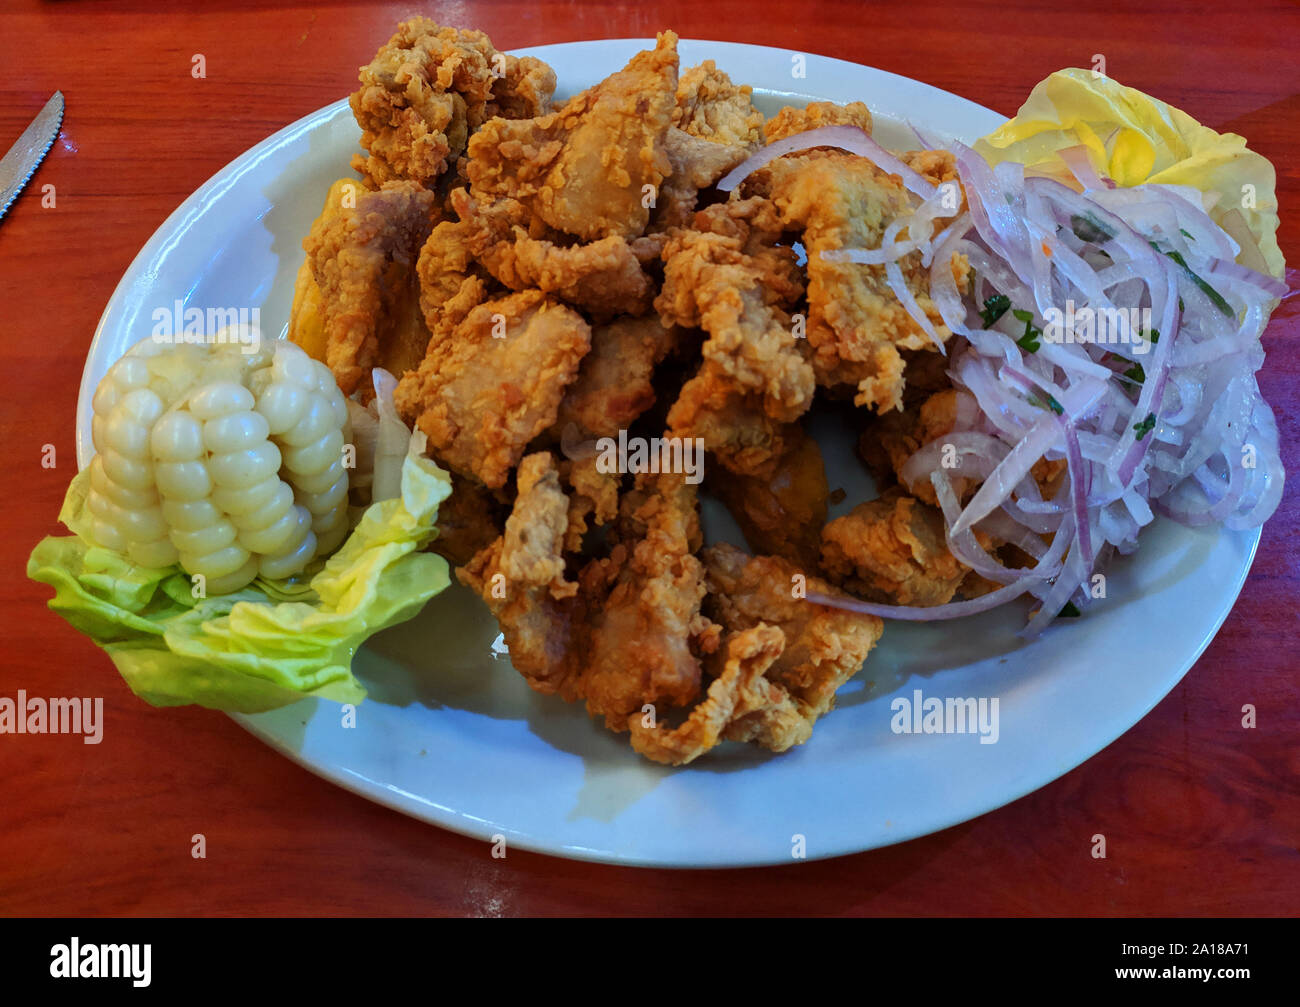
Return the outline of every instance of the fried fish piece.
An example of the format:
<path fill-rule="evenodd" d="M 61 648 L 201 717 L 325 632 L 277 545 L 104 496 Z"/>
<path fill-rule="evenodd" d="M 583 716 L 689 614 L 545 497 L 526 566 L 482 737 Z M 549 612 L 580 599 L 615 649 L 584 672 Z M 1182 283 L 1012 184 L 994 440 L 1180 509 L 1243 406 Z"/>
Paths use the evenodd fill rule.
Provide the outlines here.
<path fill-rule="evenodd" d="M 368 154 L 353 156 L 353 167 L 377 187 L 390 180 L 405 179 L 430 187 L 465 148 L 468 135 L 485 120 L 501 66 L 495 49 L 484 32 L 440 26 L 429 18 L 416 17 L 399 24 L 396 33 L 359 72 L 360 88 L 350 96 L 350 105 L 362 133 L 361 144 Z"/>
<path fill-rule="evenodd" d="M 480 595 L 499 622 L 512 664 L 536 691 L 552 695 L 566 690 L 579 668 L 580 652 L 573 647 L 575 634 L 583 624 L 585 600 L 578 595 L 579 583 L 566 579 L 563 543 L 569 503 L 560 485 L 554 459 L 547 451 L 528 455 L 520 461 L 516 481 L 518 491 L 504 533 L 457 571 L 458 579 Z"/>
<path fill-rule="evenodd" d="M 641 318 L 621 317 L 608 324 L 593 326 L 591 350 L 582 361 L 577 379 L 567 390 L 551 433 L 567 459 L 561 466 L 563 480 L 572 488 L 569 550 L 578 551 L 592 522 L 599 527 L 610 522 L 617 514 L 622 478 L 618 472 L 601 467 L 598 445 L 601 438 L 615 439 L 656 403 L 656 393 L 653 379 L 656 367 L 679 344 L 680 334 L 676 328 L 667 326 L 654 314 Z"/>
<path fill-rule="evenodd" d="M 561 432 L 571 424 L 574 429 L 566 435 L 571 439 L 616 437 L 654 404 L 656 396 L 653 380 L 655 368 L 678 344 L 680 333 L 675 326 L 666 325 L 656 314 L 643 317 L 621 317 L 611 322 L 593 327 L 591 351 L 582 361 L 577 379 L 567 390 L 558 414 L 556 426 Z"/>
<path fill-rule="evenodd" d="M 751 742 L 779 753 L 810 739 L 815 721 L 833 707 L 836 691 L 859 670 L 881 635 L 883 623 L 877 618 L 820 606 L 795 596 L 793 581 L 802 575 L 797 567 L 774 557 L 752 557 L 726 544 L 704 550 L 708 592 L 705 609 L 726 631 L 720 649 L 705 665 L 715 675 L 703 699 L 676 728 L 656 721 L 652 726 L 635 714 L 628 721 L 634 749 L 654 761 L 675 765 L 687 764 L 724 740 Z M 807 589 L 839 594 L 832 586 L 808 577 Z"/>
<path fill-rule="evenodd" d="M 665 140 L 665 149 L 672 171 L 659 188 L 650 226 L 651 230 L 664 231 L 674 227 L 689 227 L 698 203 L 699 193 L 713 185 L 748 156 L 748 147 L 700 138 L 674 126 L 668 130 Z"/>
<path fill-rule="evenodd" d="M 492 95 L 487 107 L 485 119 L 498 116 L 508 119 L 530 119 L 546 114 L 550 109 L 557 82 L 554 70 L 543 61 L 534 57 L 516 57 L 507 53 L 498 53 L 498 63 L 502 65 L 502 74 L 492 83 Z"/>
<path fill-rule="evenodd" d="M 828 577 L 851 593 L 878 603 L 925 607 L 945 604 L 952 600 L 970 569 L 951 554 L 946 543 L 946 529 L 942 512 L 893 487 L 877 499 L 858 505 L 848 514 L 826 524 L 822 539 L 822 566 Z M 981 544 L 992 544 L 986 537 Z"/>
<path fill-rule="evenodd" d="M 836 691 L 858 671 L 882 635 L 883 623 L 878 618 L 806 601 L 803 590 L 842 597 L 842 592 L 783 559 L 767 556 L 750 556 L 725 543 L 704 550 L 708 592 L 704 612 L 730 634 L 766 623 L 781 629 L 786 645 L 765 676 L 786 690 L 810 733 L 813 723 L 833 707 Z M 739 720 L 728 728 L 725 736 L 732 740 L 753 741 L 776 751 L 783 751 L 799 733 L 784 719 L 758 716 Z"/>
<path fill-rule="evenodd" d="M 445 337 L 463 321 L 472 309 L 488 299 L 496 286 L 490 274 L 477 263 L 468 246 L 468 236 L 473 232 L 473 225 L 462 221 L 444 220 L 435 225 L 421 250 L 417 263 L 420 308 L 428 330 L 436 338 Z"/>
<path fill-rule="evenodd" d="M 716 648 L 717 631 L 701 613 L 700 605 L 705 593 L 703 565 L 694 554 L 701 544 L 696 491 L 679 473 L 638 474 L 635 489 L 623 498 L 620 521 L 620 539 L 609 560 L 601 561 L 610 590 L 599 608 L 592 607 L 581 690 L 591 716 L 603 716 L 610 730 L 628 730 L 628 719 L 650 703 L 662 713 L 691 704 L 700 694 L 701 670 L 698 652 Z"/>
<path fill-rule="evenodd" d="M 663 146 L 675 103 L 678 64 L 675 33 L 663 32 L 655 49 L 636 54 L 626 67 L 546 115 L 526 120 L 491 119 L 470 139 L 467 169 L 473 197 L 490 203 L 492 196 L 518 199 L 549 226 L 590 242 L 615 235 L 630 240 L 643 232 L 649 217 L 645 186 L 653 193 L 672 169 Z"/>
<path fill-rule="evenodd" d="M 723 666 L 708 687 L 706 698 L 692 709 L 685 721 L 674 728 L 636 713 L 628 719 L 632 748 L 650 760 L 674 766 L 688 764 L 721 742 L 726 732 L 739 723 L 752 724 L 762 721 L 770 725 L 765 736 L 788 747 L 806 740 L 812 731 L 784 689 L 764 676 L 784 648 L 784 634 L 775 627 L 761 624 L 726 637 L 716 660 Z"/>
<path fill-rule="evenodd" d="M 842 105 L 826 101 L 810 102 L 806 107 L 784 106 L 764 126 L 764 134 L 768 143 L 817 128 L 838 125 L 857 126 L 869 135 L 873 132 L 873 121 L 871 113 L 866 103 L 858 101 Z"/>
<path fill-rule="evenodd" d="M 498 619 L 514 665 L 534 689 L 573 701 L 585 700 L 590 715 L 605 718 L 611 730 L 626 731 L 628 718 L 648 703 L 666 710 L 692 703 L 698 696 L 701 673 L 698 657 L 717 648 L 717 630 L 699 611 L 704 593 L 702 564 L 693 554 L 700 544 L 697 504 L 694 489 L 678 474 L 641 475 L 623 503 L 618 540 L 607 557 L 589 562 L 574 581 L 565 578 L 564 541 L 569 507 L 550 454 L 527 455 L 520 467 L 519 492 L 504 535 L 458 572 L 460 579 L 482 596 Z"/>
<path fill-rule="evenodd" d="M 699 372 L 685 384 L 667 419 L 673 435 L 700 439 L 733 472 L 759 474 L 782 452 L 791 432 L 786 428 L 811 406 L 815 376 L 795 335 L 792 320 L 784 309 L 802 294 L 802 280 L 792 249 L 772 243 L 780 230 L 771 203 L 757 198 L 712 206 L 696 214 L 693 230 L 672 232 L 664 248 L 665 280 L 655 306 L 662 320 L 685 327 L 702 327 L 708 335 Z"/>
<path fill-rule="evenodd" d="M 513 290 L 539 289 L 602 320 L 625 314 L 642 315 L 650 306 L 654 293 L 654 285 L 623 236 L 613 235 L 587 243 L 569 244 L 558 233 L 547 237 L 530 233 L 540 231 L 527 208 L 516 199 L 499 199 L 487 206 L 474 199 L 462 188 L 451 193 L 451 203 L 464 226 L 458 230 L 465 252 L 505 286 Z"/>
<path fill-rule="evenodd" d="M 766 414 L 783 423 L 795 420 L 809 408 L 814 388 L 814 373 L 801 352 L 789 317 L 780 308 L 795 302 L 803 289 L 793 249 L 768 244 L 774 222 L 771 204 L 758 198 L 710 207 L 696 215 L 693 230 L 672 234 L 664 250 L 665 273 L 663 289 L 655 304 L 662 319 L 682 326 L 703 328 L 709 337 L 702 348 L 703 357 L 740 386 L 761 396 Z"/>
<path fill-rule="evenodd" d="M 724 71 L 719 70 L 713 60 L 707 60 L 682 72 L 677 88 L 675 106 L 672 115 L 672 125 L 691 136 L 722 145 L 740 147 L 748 154 L 762 144 L 764 117 L 753 105 L 751 85 L 735 85 Z"/>
<path fill-rule="evenodd" d="M 419 315 L 415 266 L 420 247 L 431 231 L 434 200 L 432 194 L 409 181 L 388 182 L 376 191 L 364 189 L 356 180 L 342 179 L 332 185 L 323 210 L 302 245 L 308 254 L 299 272 L 289 326 L 290 339 L 329 366 L 344 394 L 353 393 L 376 365 L 399 374 L 418 362 L 429 337 Z"/>
<path fill-rule="evenodd" d="M 855 403 L 882 412 L 901 407 L 904 384 L 904 362 L 900 350 L 918 350 L 934 344 L 887 285 L 885 267 L 829 260 L 824 253 L 846 249 L 877 249 L 890 222 L 911 212 L 911 202 L 898 177 L 884 173 L 867 159 L 835 151 L 812 150 L 795 157 L 779 158 L 761 172 L 755 185 L 769 193 L 787 227 L 800 229 L 808 258 L 808 339 L 819 384 L 829 387 L 846 384 L 856 387 Z M 929 271 L 920 265 L 920 253 L 910 253 L 899 262 L 906 286 L 944 343 L 951 336 L 929 295 Z M 967 281 L 968 265 L 964 257 L 953 256 L 954 277 L 960 286 Z"/>
<path fill-rule="evenodd" d="M 575 379 L 581 359 L 590 348 L 591 328 L 578 313 L 547 298 L 541 291 L 527 291 L 479 304 L 448 334 L 432 340 L 422 364 L 402 377 L 395 394 L 395 403 L 402 416 L 425 432 L 432 450 L 458 472 L 476 478 L 492 489 L 501 487 L 533 438 L 553 424 L 566 387 Z"/>

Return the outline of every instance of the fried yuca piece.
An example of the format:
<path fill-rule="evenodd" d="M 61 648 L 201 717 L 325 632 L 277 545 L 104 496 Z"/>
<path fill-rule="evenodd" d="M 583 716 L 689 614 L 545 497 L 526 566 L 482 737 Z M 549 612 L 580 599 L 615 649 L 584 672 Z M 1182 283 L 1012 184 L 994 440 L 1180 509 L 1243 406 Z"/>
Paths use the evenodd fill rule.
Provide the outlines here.
<path fill-rule="evenodd" d="M 398 377 L 420 364 L 430 337 L 419 304 L 419 282 L 414 267 L 419 248 L 432 225 L 432 197 L 425 198 L 422 191 L 407 194 L 396 187 L 411 183 L 396 183 L 377 191 L 366 190 L 357 179 L 343 178 L 333 183 L 305 244 L 309 251 L 297 274 L 287 337 L 314 358 L 331 365 L 339 379 L 338 360 L 330 361 L 331 317 L 347 311 L 367 315 L 359 324 L 373 331 L 374 355 L 371 366 L 382 367 Z M 357 256 L 350 281 L 366 289 L 346 290 L 339 282 L 322 289 L 320 280 L 327 258 L 337 259 L 346 248 Z M 340 236 L 330 244 L 320 239 L 332 233 Z"/>

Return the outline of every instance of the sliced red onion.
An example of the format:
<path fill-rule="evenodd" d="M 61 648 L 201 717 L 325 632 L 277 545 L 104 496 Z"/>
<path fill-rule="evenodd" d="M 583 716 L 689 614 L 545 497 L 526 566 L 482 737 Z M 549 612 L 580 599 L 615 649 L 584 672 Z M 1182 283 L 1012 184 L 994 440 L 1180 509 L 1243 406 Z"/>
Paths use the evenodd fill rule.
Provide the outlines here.
<path fill-rule="evenodd" d="M 858 126 L 836 125 L 816 128 L 774 141 L 761 148 L 720 180 L 716 185 L 719 191 L 730 192 L 755 171 L 781 156 L 818 147 L 835 147 L 866 158 L 887 173 L 899 176 L 908 190 L 926 200 L 935 194 L 936 187 L 881 146 Z"/>
<path fill-rule="evenodd" d="M 1114 181 L 1101 176 L 1091 164 L 1088 149 L 1085 145 L 1078 145 L 1059 150 L 1057 154 L 1087 191 L 1116 187 Z"/>
<path fill-rule="evenodd" d="M 870 264 L 883 265 L 900 301 L 915 316 L 920 312 L 904 283 L 898 258 L 918 251 L 929 264 L 931 298 L 943 322 L 955 335 L 949 372 L 979 413 L 959 410 L 952 431 L 916 452 L 899 473 L 907 486 L 929 477 L 944 514 L 949 548 L 959 561 L 1006 586 L 980 599 L 927 609 L 853 602 L 840 605 L 890 618 L 933 620 L 974 614 L 1028 592 L 1041 602 L 1025 633 L 1040 633 L 1071 599 L 1086 608 L 1088 577 L 1113 554 L 1131 554 L 1140 531 L 1159 512 L 1191 525 L 1257 526 L 1277 508 L 1285 479 L 1272 412 L 1260 396 L 1255 374 L 1264 361 L 1259 339 L 1276 300 L 1289 296 L 1288 285 L 1232 261 L 1242 246 L 1208 217 L 1198 192 L 1170 185 L 1112 189 L 1075 150 L 1062 157 L 1088 190 L 1081 194 L 1052 178 L 1024 176 L 1023 166 L 1007 163 L 994 169 L 966 146 L 953 145 L 970 212 L 935 237 L 933 207 L 918 207 L 916 217 L 894 222 Z M 1083 325 L 1030 349 L 1018 345 L 1023 323 L 1008 313 L 990 324 L 977 314 L 995 292 L 1043 321 L 1049 308 L 1101 311 L 1136 308 L 1151 312 L 1136 332 L 1126 316 L 1108 316 L 1119 342 L 1074 341 Z M 978 544 L 976 528 L 1039 557 L 1028 572 L 1006 568 Z M 1069 477 L 1050 501 L 1043 500 L 1030 471 L 1039 460 L 1065 458 Z M 961 292 L 951 274 L 951 256 L 965 254 L 976 276 L 973 292 Z M 980 483 L 963 508 L 951 486 L 954 475 Z M 958 448 L 959 468 L 942 469 L 944 443 Z M 1244 443 L 1258 455 L 1254 469 L 1241 464 Z M 1028 400 L 1030 393 L 1054 408 L 1048 412 Z M 1081 214 L 1093 225 L 1075 232 Z M 894 241 L 906 226 L 909 239 Z"/>

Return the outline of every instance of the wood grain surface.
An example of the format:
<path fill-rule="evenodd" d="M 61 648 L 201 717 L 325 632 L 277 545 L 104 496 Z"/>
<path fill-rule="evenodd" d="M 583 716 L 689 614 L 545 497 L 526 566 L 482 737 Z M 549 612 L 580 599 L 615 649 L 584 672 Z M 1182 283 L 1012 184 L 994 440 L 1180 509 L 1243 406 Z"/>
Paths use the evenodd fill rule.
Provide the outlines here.
<path fill-rule="evenodd" d="M 4 526 L 0 553 L 0 695 L 103 695 L 111 743 L 84 746 L 76 736 L 0 736 L 0 913 L 9 915 L 336 914 L 1038 914 L 1123 915 L 1292 914 L 1300 907 L 1300 708 L 1297 701 L 1300 503 L 1291 491 L 1268 526 L 1243 595 L 1217 638 L 1179 686 L 1127 735 L 1058 781 L 1007 807 L 936 835 L 858 856 L 761 870 L 686 872 L 609 868 L 516 852 L 494 861 L 486 845 L 422 824 L 348 794 L 289 763 L 217 712 L 153 709 L 131 696 L 104 655 L 44 608 L 48 590 L 23 576 L 30 548 L 55 528 L 60 499 L 75 469 L 73 423 L 82 363 L 99 315 L 126 267 L 149 236 L 188 194 L 231 159 L 285 124 L 350 92 L 358 68 L 411 12 L 486 30 L 500 48 L 606 37 L 646 36 L 670 26 L 683 36 L 749 42 L 840 57 L 918 78 L 1009 114 L 1046 73 L 1105 55 L 1109 75 L 1174 103 L 1213 128 L 1241 133 L 1277 166 L 1284 254 L 1300 260 L 1300 71 L 1295 56 L 1300 19 L 1293 4 L 934 2 L 887 4 L 715 0 L 710 3 L 465 2 L 406 4 L 13 0 L 0 11 L 0 150 L 7 147 L 56 88 L 68 98 L 64 131 L 31 185 L 0 226 L 0 441 L 4 454 Z M 1278 417 L 1287 468 L 1300 472 L 1300 313 L 1289 301 L 1264 337 L 1269 359 L 1259 380 Z M 207 860 L 190 857 L 190 836 L 207 835 Z M 1094 833 L 1107 835 L 1108 859 L 1089 856 Z M 205 54 L 207 79 L 190 76 L 192 54 Z M 1241 728 L 1244 703 L 1257 706 L 1258 727 Z M 44 444 L 56 446 L 57 468 L 40 466 Z M 42 185 L 56 186 L 57 206 L 41 207 Z"/>

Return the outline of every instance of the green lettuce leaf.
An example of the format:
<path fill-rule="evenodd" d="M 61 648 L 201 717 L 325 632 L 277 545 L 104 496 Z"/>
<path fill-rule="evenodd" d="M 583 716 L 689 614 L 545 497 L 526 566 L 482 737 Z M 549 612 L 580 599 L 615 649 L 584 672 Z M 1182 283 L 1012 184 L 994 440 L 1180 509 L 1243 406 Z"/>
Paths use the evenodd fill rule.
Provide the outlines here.
<path fill-rule="evenodd" d="M 400 497 L 371 504 L 341 548 L 307 581 L 257 581 L 239 592 L 215 598 L 194 598 L 189 577 L 177 566 L 159 570 L 137 567 L 121 554 L 89 544 L 80 534 L 87 526 L 88 471 L 79 474 L 69 487 L 59 519 L 75 535 L 44 538 L 28 560 L 28 576 L 56 589 L 48 606 L 107 652 L 133 692 L 157 707 L 190 704 L 243 713 L 267 711 L 313 695 L 347 704 L 362 701 L 366 692 L 350 671 L 353 655 L 369 636 L 413 616 L 450 582 L 446 560 L 421 548 L 436 535 L 437 506 L 452 492 L 448 474 L 422 455 L 424 437 L 417 435 L 402 466 Z"/>

